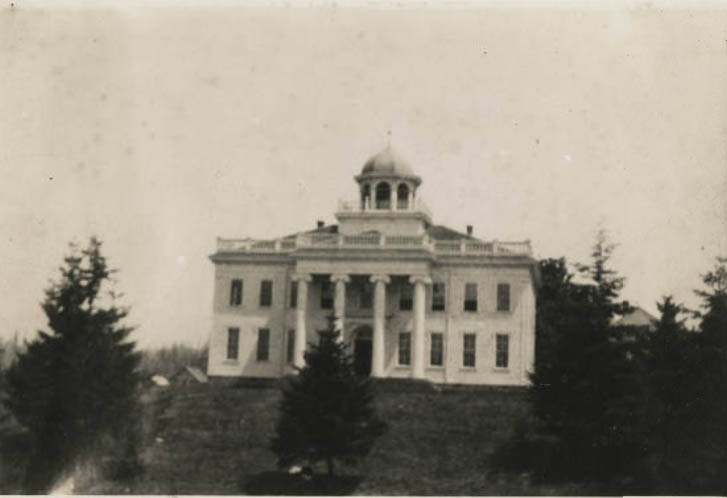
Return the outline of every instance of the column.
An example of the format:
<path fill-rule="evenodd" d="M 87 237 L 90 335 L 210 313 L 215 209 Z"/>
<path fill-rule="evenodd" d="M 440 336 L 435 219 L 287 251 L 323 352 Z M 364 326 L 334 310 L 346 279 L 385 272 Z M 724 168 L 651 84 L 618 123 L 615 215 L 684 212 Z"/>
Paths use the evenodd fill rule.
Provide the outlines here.
<path fill-rule="evenodd" d="M 305 363 L 304 356 L 307 342 L 306 329 L 306 318 L 308 285 L 312 278 L 310 274 L 294 274 L 291 279 L 298 282 L 296 310 L 296 323 L 295 334 L 294 357 L 294 366 L 299 368 L 303 367 Z"/>
<path fill-rule="evenodd" d="M 398 185 L 391 183 L 390 192 L 390 208 L 392 211 L 397 210 L 397 186 Z"/>
<path fill-rule="evenodd" d="M 428 276 L 422 275 L 410 276 L 410 281 L 414 286 L 414 324 L 412 338 L 412 377 L 418 379 L 424 379 L 425 350 L 425 285 L 431 284 L 431 280 Z"/>
<path fill-rule="evenodd" d="M 374 301 L 373 306 L 374 322 L 372 342 L 372 362 L 371 377 L 384 377 L 385 355 L 385 317 L 386 295 L 386 286 L 390 281 L 389 275 L 372 275 L 369 280 L 375 285 L 374 292 Z"/>
<path fill-rule="evenodd" d="M 331 274 L 331 280 L 335 285 L 334 305 L 335 321 L 335 326 L 339 333 L 338 341 L 342 341 L 344 336 L 344 328 L 346 285 L 350 280 L 349 276 L 345 274 Z"/>

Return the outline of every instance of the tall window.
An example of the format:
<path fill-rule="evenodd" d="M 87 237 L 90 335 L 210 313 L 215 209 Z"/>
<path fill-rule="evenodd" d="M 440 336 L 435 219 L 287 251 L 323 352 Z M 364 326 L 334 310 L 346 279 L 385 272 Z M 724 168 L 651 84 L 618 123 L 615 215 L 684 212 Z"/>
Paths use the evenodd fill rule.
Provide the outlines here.
<path fill-rule="evenodd" d="M 363 210 L 366 208 L 367 200 L 369 204 L 370 202 L 371 192 L 370 185 L 368 184 L 364 184 L 361 193 L 361 209 Z"/>
<path fill-rule="evenodd" d="M 411 334 L 407 332 L 399 333 L 398 350 L 398 365 L 410 365 L 411 357 Z"/>
<path fill-rule="evenodd" d="M 234 327 L 228 328 L 227 341 L 227 359 L 234 360 L 238 358 L 239 344 L 239 328 Z"/>
<path fill-rule="evenodd" d="M 287 363 L 294 363 L 295 339 L 295 329 L 288 329 L 287 339 L 286 358 Z"/>
<path fill-rule="evenodd" d="M 509 361 L 509 335 L 505 334 L 496 334 L 496 367 L 501 368 L 507 368 Z"/>
<path fill-rule="evenodd" d="M 477 289 L 477 283 L 466 283 L 465 288 L 464 311 L 477 311 L 478 306 Z"/>
<path fill-rule="evenodd" d="M 397 209 L 404 210 L 408 208 L 408 204 L 409 190 L 408 186 L 404 183 L 400 183 L 397 189 Z"/>
<path fill-rule="evenodd" d="M 431 307 L 432 311 L 445 311 L 445 284 L 440 282 L 435 282 L 432 286 L 432 302 Z"/>
<path fill-rule="evenodd" d="M 399 308 L 401 311 L 405 311 L 412 310 L 413 306 L 413 286 L 409 284 L 405 284 L 400 287 L 400 293 Z"/>
<path fill-rule="evenodd" d="M 270 307 L 272 304 L 272 280 L 262 280 L 260 287 L 260 307 Z"/>
<path fill-rule="evenodd" d="M 321 298 L 320 305 L 321 309 L 333 309 L 333 287 L 330 281 L 324 280 L 321 285 Z"/>
<path fill-rule="evenodd" d="M 372 304 L 373 298 L 372 285 L 368 282 L 366 282 L 360 287 L 359 304 L 360 309 L 372 309 Z"/>
<path fill-rule="evenodd" d="M 230 306 L 237 306 L 241 305 L 242 301 L 243 281 L 240 279 L 234 279 L 231 281 L 230 294 Z"/>
<path fill-rule="evenodd" d="M 258 329 L 257 354 L 257 361 L 267 361 L 269 358 L 270 330 L 266 328 Z"/>
<path fill-rule="evenodd" d="M 472 333 L 467 333 L 463 335 L 463 367 L 476 367 L 476 334 Z"/>
<path fill-rule="evenodd" d="M 297 306 L 298 294 L 298 281 L 291 281 L 290 294 L 290 300 L 289 304 L 290 308 L 296 308 Z"/>
<path fill-rule="evenodd" d="M 430 365 L 435 366 L 443 366 L 443 333 L 432 333 L 430 341 Z"/>
<path fill-rule="evenodd" d="M 376 187 L 376 209 L 389 209 L 390 207 L 391 194 L 390 185 L 386 182 L 380 182 Z"/>
<path fill-rule="evenodd" d="M 497 287 L 497 311 L 510 311 L 510 285 L 507 283 L 499 283 Z"/>

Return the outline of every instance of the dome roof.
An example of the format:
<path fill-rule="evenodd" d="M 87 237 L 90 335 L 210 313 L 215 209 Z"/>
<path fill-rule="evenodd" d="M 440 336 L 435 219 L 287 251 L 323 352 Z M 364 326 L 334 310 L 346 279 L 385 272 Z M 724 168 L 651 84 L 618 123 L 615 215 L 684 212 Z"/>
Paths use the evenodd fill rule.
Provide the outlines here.
<path fill-rule="evenodd" d="M 397 176 L 413 178 L 418 178 L 413 171 L 407 162 L 400 157 L 389 147 L 373 156 L 366 162 L 361 172 L 361 176 Z"/>

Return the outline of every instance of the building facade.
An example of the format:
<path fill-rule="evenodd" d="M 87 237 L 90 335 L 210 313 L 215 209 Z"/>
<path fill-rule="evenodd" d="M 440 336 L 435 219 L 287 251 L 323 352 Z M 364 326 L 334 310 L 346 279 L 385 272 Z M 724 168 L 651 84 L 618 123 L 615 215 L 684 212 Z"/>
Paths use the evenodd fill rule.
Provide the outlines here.
<path fill-rule="evenodd" d="M 337 225 L 318 224 L 317 228 L 276 239 L 218 239 L 217 251 L 210 257 L 215 265 L 214 308 L 213 328 L 210 338 L 208 374 L 212 376 L 278 377 L 295 372 L 294 366 L 303 366 L 305 348 L 318 340 L 318 331 L 327 329 L 328 317 L 333 315 L 342 340 L 349 345 L 358 373 L 379 377 L 426 379 L 439 383 L 498 385 L 526 385 L 534 362 L 535 330 L 535 292 L 539 273 L 528 242 L 487 242 L 474 237 L 470 226 L 465 234 L 433 223 L 430 211 L 416 194 L 422 179 L 388 148 L 368 160 L 356 179 L 360 194 L 355 200 L 338 202 Z"/>

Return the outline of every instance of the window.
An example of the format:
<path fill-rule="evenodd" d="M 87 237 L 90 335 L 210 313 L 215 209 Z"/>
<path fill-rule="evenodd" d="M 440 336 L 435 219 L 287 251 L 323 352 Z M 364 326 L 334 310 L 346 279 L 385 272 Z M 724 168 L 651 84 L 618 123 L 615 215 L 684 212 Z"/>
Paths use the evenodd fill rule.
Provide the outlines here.
<path fill-rule="evenodd" d="M 260 307 L 270 307 L 272 304 L 272 280 L 262 280 L 260 287 Z"/>
<path fill-rule="evenodd" d="M 372 285 L 369 283 L 365 283 L 360 287 L 359 301 L 359 305 L 360 309 L 371 309 L 373 297 L 372 292 Z"/>
<path fill-rule="evenodd" d="M 230 306 L 237 306 L 241 305 L 242 301 L 243 281 L 239 279 L 234 279 L 231 281 L 230 294 Z"/>
<path fill-rule="evenodd" d="M 385 182 L 380 182 L 376 187 L 376 209 L 390 209 L 391 193 L 391 189 L 389 184 Z"/>
<path fill-rule="evenodd" d="M 370 202 L 371 193 L 371 189 L 369 184 L 364 184 L 361 193 L 361 210 L 365 210 Z"/>
<path fill-rule="evenodd" d="M 507 283 L 499 283 L 497 287 L 497 311 L 510 311 L 510 285 Z"/>
<path fill-rule="evenodd" d="M 505 334 L 496 334 L 496 367 L 501 368 L 507 368 L 509 360 L 509 335 Z"/>
<path fill-rule="evenodd" d="M 333 309 L 333 287 L 330 281 L 322 281 L 321 288 L 321 298 L 320 305 L 321 309 Z"/>
<path fill-rule="evenodd" d="M 290 300 L 289 304 L 290 308 L 296 308 L 297 306 L 298 292 L 298 282 L 296 281 L 291 281 L 290 294 Z"/>
<path fill-rule="evenodd" d="M 402 210 L 406 210 L 409 206 L 408 207 L 409 187 L 404 183 L 400 183 L 397 189 L 397 209 Z"/>
<path fill-rule="evenodd" d="M 287 340 L 286 359 L 287 363 L 294 363 L 295 339 L 295 329 L 288 329 Z"/>
<path fill-rule="evenodd" d="M 400 288 L 400 292 L 399 309 L 402 311 L 407 311 L 412 310 L 413 306 L 413 288 L 410 284 L 405 284 Z"/>
<path fill-rule="evenodd" d="M 466 283 L 465 288 L 464 311 L 477 311 L 477 283 Z"/>
<path fill-rule="evenodd" d="M 435 366 L 443 366 L 443 333 L 432 333 L 430 343 L 430 365 Z"/>
<path fill-rule="evenodd" d="M 269 353 L 270 333 L 269 329 L 263 328 L 258 330 L 257 355 L 257 361 L 267 361 L 269 358 Z"/>
<path fill-rule="evenodd" d="M 463 335 L 463 367 L 476 367 L 476 334 L 472 333 L 467 333 Z"/>
<path fill-rule="evenodd" d="M 431 307 L 432 311 L 445 311 L 445 284 L 440 282 L 434 282 L 432 288 L 432 300 Z"/>
<path fill-rule="evenodd" d="M 398 365 L 410 365 L 411 355 L 411 337 L 410 333 L 406 332 L 407 333 L 399 333 L 398 354 Z"/>
<path fill-rule="evenodd" d="M 238 358 L 239 342 L 239 328 L 228 328 L 227 343 L 227 359 L 235 360 Z"/>

